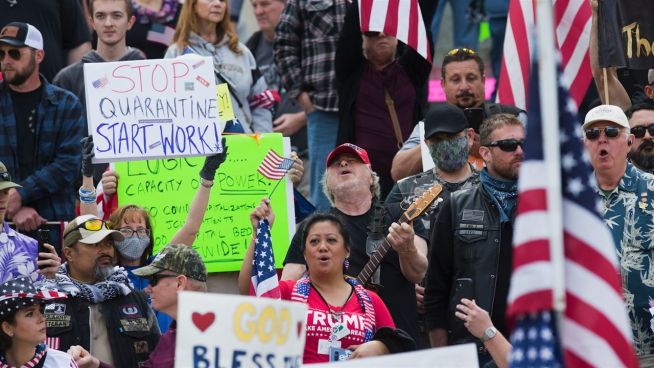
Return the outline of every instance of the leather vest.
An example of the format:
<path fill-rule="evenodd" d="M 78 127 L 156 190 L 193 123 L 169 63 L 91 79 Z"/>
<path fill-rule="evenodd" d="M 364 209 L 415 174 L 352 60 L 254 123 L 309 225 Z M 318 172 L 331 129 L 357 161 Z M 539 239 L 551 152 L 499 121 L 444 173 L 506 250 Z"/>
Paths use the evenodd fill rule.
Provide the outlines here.
<path fill-rule="evenodd" d="M 148 359 L 150 353 L 155 347 L 159 340 L 160 334 L 157 327 L 153 327 L 152 323 L 156 324 L 156 320 L 147 302 L 147 298 L 144 292 L 133 290 L 130 294 L 116 297 L 101 304 L 100 310 L 105 322 L 115 367 L 135 368 Z M 70 297 L 66 299 L 54 301 L 46 304 L 45 311 L 48 345 L 62 351 L 66 351 L 71 345 L 80 345 L 90 351 L 90 309 L 91 303 L 77 297 Z"/>

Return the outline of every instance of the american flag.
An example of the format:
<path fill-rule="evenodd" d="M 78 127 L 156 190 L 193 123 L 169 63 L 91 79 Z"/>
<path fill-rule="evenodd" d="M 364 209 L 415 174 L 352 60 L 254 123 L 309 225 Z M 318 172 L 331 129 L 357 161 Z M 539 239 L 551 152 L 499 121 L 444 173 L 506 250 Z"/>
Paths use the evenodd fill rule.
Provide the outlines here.
<path fill-rule="evenodd" d="M 591 11 L 588 0 L 556 0 L 554 4 L 555 35 L 562 60 L 564 79 L 569 87 L 569 94 L 578 107 L 585 95 L 592 78 L 589 56 L 589 39 L 591 23 Z M 534 28 L 536 1 L 530 0 L 511 0 L 510 5 L 503 49 L 503 57 L 498 87 L 497 100 L 501 103 L 514 105 L 523 109 L 527 108 L 527 96 L 532 52 L 534 46 L 530 41 L 529 30 Z"/>
<path fill-rule="evenodd" d="M 101 78 L 100 78 L 92 82 L 93 87 L 97 89 L 98 88 L 102 88 L 108 84 L 108 80 L 106 76 Z"/>
<path fill-rule="evenodd" d="M 271 109 L 281 100 L 281 98 L 278 91 L 276 90 L 267 89 L 259 94 L 249 99 L 249 103 L 251 108 L 255 108 L 260 107 Z"/>
<path fill-rule="evenodd" d="M 274 254 L 272 246 L 272 242 L 270 232 L 270 226 L 267 219 L 260 219 L 255 241 L 254 255 L 251 279 L 250 295 L 253 295 L 280 299 L 279 283 L 275 267 Z"/>
<path fill-rule="evenodd" d="M 519 174 L 519 196 L 514 235 L 513 268 L 508 305 L 508 315 L 516 326 L 511 338 L 513 344 L 512 363 L 513 367 L 530 366 L 544 366 L 532 359 L 543 359 L 541 353 L 555 357 L 555 346 L 560 343 L 566 367 L 637 367 L 631 341 L 631 332 L 622 293 L 615 249 L 611 234 L 598 212 L 598 197 L 592 187 L 593 174 L 587 158 L 583 152 L 580 125 L 577 121 L 575 108 L 560 77 L 558 79 L 558 99 L 560 142 L 563 234 L 566 309 L 559 324 L 563 330 L 556 331 L 554 318 L 545 321 L 553 309 L 553 266 L 549 248 L 551 230 L 548 223 L 547 190 L 542 173 L 547 172 L 544 158 L 541 113 L 538 88 L 538 69 L 534 63 L 529 96 L 528 126 L 525 148 L 525 158 Z M 530 331 L 560 335 L 561 339 L 547 344 L 543 341 L 521 340 Z"/>
<path fill-rule="evenodd" d="M 412 48 L 431 63 L 431 52 L 427 34 L 418 0 L 359 0 L 359 7 L 361 26 L 361 32 L 372 31 L 379 31 L 395 37 Z"/>
<path fill-rule="evenodd" d="M 282 179 L 287 172 L 292 166 L 294 162 L 294 160 L 281 157 L 272 149 L 270 149 L 264 158 L 262 162 L 258 168 L 258 172 L 262 174 L 265 177 L 272 180 L 278 180 Z"/>

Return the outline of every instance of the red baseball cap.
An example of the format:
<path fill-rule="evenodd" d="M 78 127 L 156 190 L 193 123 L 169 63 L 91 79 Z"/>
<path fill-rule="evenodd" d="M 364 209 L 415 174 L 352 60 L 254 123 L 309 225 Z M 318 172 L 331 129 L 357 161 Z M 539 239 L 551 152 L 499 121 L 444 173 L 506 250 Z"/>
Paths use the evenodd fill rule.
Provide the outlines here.
<path fill-rule="evenodd" d="M 329 166 L 336 157 L 344 153 L 351 153 L 359 157 L 361 161 L 370 167 L 371 163 L 369 159 L 368 154 L 366 150 L 360 147 L 350 143 L 345 143 L 335 148 L 335 149 L 330 152 L 328 156 L 326 161 L 326 165 Z"/>

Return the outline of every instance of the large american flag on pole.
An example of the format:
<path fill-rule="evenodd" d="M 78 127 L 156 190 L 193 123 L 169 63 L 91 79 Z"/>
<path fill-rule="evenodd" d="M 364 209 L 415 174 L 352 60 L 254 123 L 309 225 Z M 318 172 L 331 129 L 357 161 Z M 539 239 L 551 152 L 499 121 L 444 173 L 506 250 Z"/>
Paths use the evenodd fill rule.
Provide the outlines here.
<path fill-rule="evenodd" d="M 591 10 L 588 0 L 554 0 L 554 16 L 555 34 L 558 48 L 560 52 L 564 79 L 569 87 L 569 93 L 576 106 L 580 105 L 586 93 L 592 79 L 589 55 L 589 42 L 591 22 Z M 532 50 L 534 46 L 530 40 L 529 30 L 534 28 L 536 1 L 530 0 L 511 0 L 510 5 L 503 49 L 503 57 L 498 87 L 497 98 L 499 103 L 510 104 L 526 109 Z"/>
<path fill-rule="evenodd" d="M 616 252 L 610 232 L 597 210 L 598 197 L 592 187 L 593 173 L 583 150 L 580 125 L 577 121 L 575 108 L 559 75 L 558 92 L 561 170 L 563 240 L 565 257 L 564 273 L 566 308 L 557 325 L 553 311 L 554 276 L 550 248 L 550 229 L 548 225 L 547 190 L 542 173 L 547 171 L 544 157 L 541 115 L 538 88 L 538 69 L 534 66 L 530 83 L 528 122 L 524 161 L 519 174 L 519 196 L 514 235 L 513 268 L 507 313 L 515 325 L 511 338 L 513 346 L 511 365 L 515 367 L 530 366 L 558 366 L 556 350 L 562 348 L 566 367 L 638 367 L 631 343 L 632 337 L 621 288 Z"/>
<path fill-rule="evenodd" d="M 267 219 L 261 219 L 256 233 L 253 263 L 251 278 L 251 282 L 250 295 L 260 296 L 279 299 L 280 295 L 279 283 L 275 267 L 274 254 L 272 246 L 272 241 L 270 231 L 270 225 Z"/>
<path fill-rule="evenodd" d="M 403 42 L 412 48 L 428 61 L 431 63 L 432 59 L 428 37 L 421 10 L 417 0 L 358 0 L 362 32 L 373 31 L 381 32 L 394 37 Z"/>

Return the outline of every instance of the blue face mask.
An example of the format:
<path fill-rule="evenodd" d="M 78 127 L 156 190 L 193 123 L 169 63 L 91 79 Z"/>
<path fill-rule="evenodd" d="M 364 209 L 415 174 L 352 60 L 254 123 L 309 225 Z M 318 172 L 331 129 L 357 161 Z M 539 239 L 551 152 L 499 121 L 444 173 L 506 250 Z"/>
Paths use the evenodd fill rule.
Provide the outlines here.
<path fill-rule="evenodd" d="M 432 143 L 428 144 L 430 154 L 437 168 L 445 172 L 453 172 L 464 166 L 468 162 L 469 149 L 467 136 L 466 135 L 452 139 L 444 139 L 436 143 Z"/>
<path fill-rule="evenodd" d="M 150 245 L 150 241 L 149 237 L 140 238 L 135 234 L 126 238 L 122 241 L 116 241 L 115 244 L 116 247 L 122 257 L 130 261 L 139 260 L 143 254 L 144 250 Z"/>

